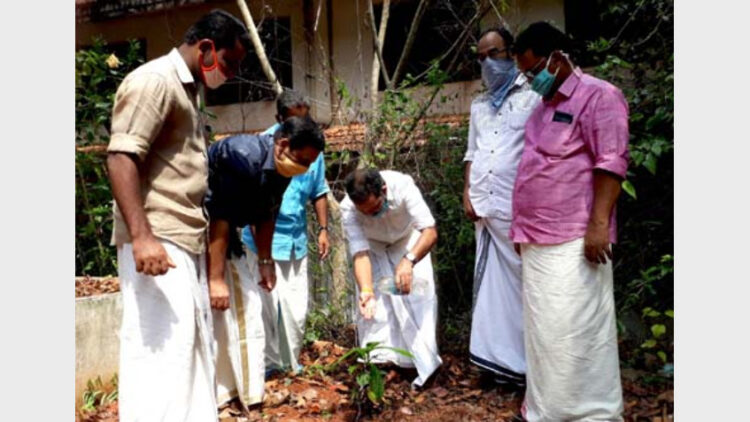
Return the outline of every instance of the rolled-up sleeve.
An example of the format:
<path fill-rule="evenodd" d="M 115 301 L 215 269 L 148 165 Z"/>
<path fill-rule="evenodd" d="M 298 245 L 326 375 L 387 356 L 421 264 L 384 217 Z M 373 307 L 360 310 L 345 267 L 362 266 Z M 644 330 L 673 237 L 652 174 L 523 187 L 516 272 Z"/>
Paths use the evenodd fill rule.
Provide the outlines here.
<path fill-rule="evenodd" d="M 342 223 L 347 240 L 350 255 L 353 256 L 358 252 L 367 251 L 370 249 L 369 243 L 357 219 L 357 212 L 353 204 L 347 197 L 341 202 Z"/>
<path fill-rule="evenodd" d="M 313 188 L 310 193 L 310 200 L 313 200 L 323 195 L 327 194 L 330 190 L 325 178 L 325 166 L 324 159 L 322 151 L 316 160 L 313 164 L 314 168 L 313 181 Z"/>
<path fill-rule="evenodd" d="M 477 148 L 476 137 L 476 132 L 477 132 L 474 120 L 474 116 L 475 114 L 473 109 L 474 107 L 472 108 L 469 120 L 469 127 L 468 136 L 467 149 L 465 155 L 463 159 L 464 162 L 472 162 L 474 159 L 474 154 Z"/>
<path fill-rule="evenodd" d="M 594 168 L 608 171 L 625 179 L 629 159 L 628 148 L 629 138 L 628 115 L 628 106 L 624 96 L 620 90 L 614 87 L 608 87 L 601 90 L 596 98 L 592 99 L 592 108 L 590 112 L 590 126 L 587 132 L 586 141 L 594 157 Z"/>
<path fill-rule="evenodd" d="M 112 115 L 111 136 L 107 152 L 122 152 L 134 154 L 141 160 L 145 158 L 152 144 L 157 137 L 169 113 L 171 105 L 170 92 L 167 81 L 162 75 L 154 73 L 130 74 L 121 84 L 116 93 Z"/>
<path fill-rule="evenodd" d="M 427 204 L 418 188 L 414 182 L 412 177 L 407 175 L 404 182 L 402 189 L 407 210 L 412 219 L 414 228 L 418 230 L 422 230 L 426 228 L 435 226 L 435 221 Z"/>

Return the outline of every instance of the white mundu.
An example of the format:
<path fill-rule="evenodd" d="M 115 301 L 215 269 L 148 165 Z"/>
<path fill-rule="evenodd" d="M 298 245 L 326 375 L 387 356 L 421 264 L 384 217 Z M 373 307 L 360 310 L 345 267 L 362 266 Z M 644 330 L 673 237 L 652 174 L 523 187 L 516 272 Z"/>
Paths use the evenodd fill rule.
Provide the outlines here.
<path fill-rule="evenodd" d="M 622 421 L 623 401 L 619 366 L 613 283 L 612 261 L 608 260 L 606 264 L 592 264 L 584 257 L 584 238 L 579 238 L 562 244 L 550 245 L 522 244 L 525 340 L 528 363 L 528 387 L 525 397 L 525 418 L 530 422 L 571 420 Z M 552 309 L 556 312 L 545 312 Z"/>
<path fill-rule="evenodd" d="M 214 390 L 214 371 L 211 335 L 211 316 L 206 275 L 205 254 L 193 254 L 168 241 L 160 240 L 162 245 L 175 265 L 166 274 L 155 277 L 136 272 L 131 243 L 118 246 L 118 272 L 120 279 L 123 304 L 123 314 L 120 334 L 119 409 L 121 421 L 214 421 L 218 419 Z"/>
<path fill-rule="evenodd" d="M 468 192 L 471 204 L 479 220 L 475 221 L 476 235 L 476 259 L 474 281 L 471 337 L 469 350 L 471 362 L 493 373 L 498 383 L 524 385 L 526 368 L 523 331 L 521 261 L 509 238 L 512 192 L 524 143 L 524 126 L 531 112 L 540 103 L 540 97 L 529 88 L 525 75 L 519 74 L 503 102 L 497 110 L 493 106 L 491 97 L 485 93 L 472 102 L 467 149 L 464 160 L 471 163 Z"/>
<path fill-rule="evenodd" d="M 308 259 L 306 255 L 300 259 L 294 259 L 294 253 L 292 250 L 292 259 L 285 261 L 275 261 L 277 279 L 275 288 L 269 293 L 261 289 L 260 293 L 265 334 L 265 363 L 267 371 L 272 369 L 297 371 L 301 366 L 298 360 L 300 352 L 304 344 L 304 332 L 308 306 Z M 250 251 L 245 252 L 249 254 L 254 254 Z"/>
<path fill-rule="evenodd" d="M 226 280 L 230 294 L 230 308 L 224 311 L 213 310 L 214 320 L 214 334 L 217 345 L 216 374 L 216 387 L 217 401 L 221 405 L 238 396 L 245 407 L 263 402 L 265 379 L 264 351 L 265 339 L 261 309 L 261 288 L 258 284 L 257 258 L 255 254 L 247 253 L 242 257 L 233 256 L 231 260 L 227 260 L 225 268 Z"/>
<path fill-rule="evenodd" d="M 419 376 L 412 383 L 420 387 L 442 363 L 438 353 L 436 338 L 437 303 L 431 257 L 428 253 L 413 267 L 413 277 L 423 279 L 429 283 L 425 295 L 413 295 L 395 296 L 381 294 L 375 290 L 375 313 L 372 319 L 366 320 L 359 315 L 357 325 L 360 346 L 377 341 L 382 345 L 408 350 L 415 358 L 409 358 L 387 349 L 373 352 L 373 361 L 380 363 L 390 362 L 403 367 L 415 367 Z M 358 211 L 348 196 L 341 203 L 342 216 L 350 253 L 353 257 L 357 252 L 368 251 L 372 266 L 373 282 L 384 276 L 394 276 L 396 266 L 419 238 L 420 230 L 435 226 L 435 221 L 419 190 L 410 176 L 394 171 L 380 171 L 386 185 L 387 211 L 379 217 L 365 215 Z"/>

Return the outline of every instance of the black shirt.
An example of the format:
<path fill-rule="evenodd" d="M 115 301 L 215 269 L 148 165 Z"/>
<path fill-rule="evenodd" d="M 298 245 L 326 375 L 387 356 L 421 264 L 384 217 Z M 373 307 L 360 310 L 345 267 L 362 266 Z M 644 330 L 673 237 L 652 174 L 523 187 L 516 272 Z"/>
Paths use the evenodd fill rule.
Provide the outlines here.
<path fill-rule="evenodd" d="M 278 213 L 284 192 L 291 179 L 283 177 L 276 172 L 273 156 L 274 141 L 272 135 L 238 135 L 225 138 L 211 145 L 208 150 L 209 171 L 208 188 L 205 198 L 205 205 L 210 219 L 220 219 L 228 221 L 230 226 L 230 251 L 236 255 L 242 255 L 242 246 L 236 230 L 250 224 L 257 224 L 275 218 Z"/>

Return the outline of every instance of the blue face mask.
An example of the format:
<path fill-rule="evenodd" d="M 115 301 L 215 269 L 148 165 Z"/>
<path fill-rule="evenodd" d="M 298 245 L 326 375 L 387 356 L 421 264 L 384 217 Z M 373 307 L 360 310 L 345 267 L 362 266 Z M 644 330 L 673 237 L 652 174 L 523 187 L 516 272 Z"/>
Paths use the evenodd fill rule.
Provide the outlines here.
<path fill-rule="evenodd" d="M 498 109 L 510 90 L 519 72 L 516 67 L 514 61 L 510 59 L 493 59 L 488 57 L 484 59 L 481 64 L 482 70 L 482 79 L 492 99 L 493 106 Z"/>
<path fill-rule="evenodd" d="M 544 69 L 535 76 L 531 83 L 531 89 L 543 97 L 547 95 L 551 89 L 555 81 L 560 68 L 559 65 L 554 74 L 549 72 L 548 67 L 551 59 L 551 55 L 548 59 Z"/>
<path fill-rule="evenodd" d="M 380 218 L 384 215 L 388 208 L 388 203 L 387 196 L 384 200 L 382 205 L 380 209 L 375 214 L 371 215 L 376 218 Z"/>

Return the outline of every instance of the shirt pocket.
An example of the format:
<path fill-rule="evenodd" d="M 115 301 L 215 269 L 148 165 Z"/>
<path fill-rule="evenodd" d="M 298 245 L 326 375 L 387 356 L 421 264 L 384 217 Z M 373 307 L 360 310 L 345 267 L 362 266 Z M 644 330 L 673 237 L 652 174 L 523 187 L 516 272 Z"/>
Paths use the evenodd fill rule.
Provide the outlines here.
<path fill-rule="evenodd" d="M 570 123 L 552 121 L 546 124 L 535 147 L 537 150 L 545 155 L 555 157 L 564 157 L 571 154 L 581 146 L 577 146 L 576 137 L 581 138 L 576 133 L 577 121 Z"/>
<path fill-rule="evenodd" d="M 527 121 L 533 109 L 529 108 L 527 109 L 517 109 L 512 111 L 507 114 L 508 120 L 508 125 L 511 129 L 515 131 L 524 130 Z"/>

